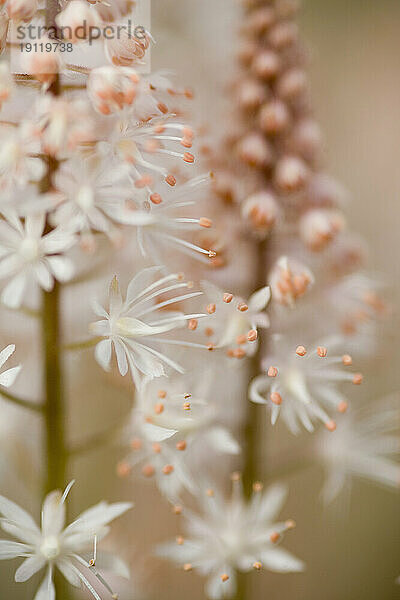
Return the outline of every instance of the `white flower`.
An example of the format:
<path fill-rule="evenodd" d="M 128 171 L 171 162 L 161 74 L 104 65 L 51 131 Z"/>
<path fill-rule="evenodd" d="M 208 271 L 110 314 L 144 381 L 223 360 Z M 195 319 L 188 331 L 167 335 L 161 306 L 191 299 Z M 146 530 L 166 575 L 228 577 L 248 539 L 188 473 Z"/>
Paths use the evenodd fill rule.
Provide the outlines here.
<path fill-rule="evenodd" d="M 122 122 L 118 123 L 110 139 L 110 144 L 102 143 L 106 153 L 110 152 L 115 156 L 129 165 L 129 173 L 137 188 L 144 188 L 151 194 L 154 179 L 164 180 L 173 187 L 176 183 L 176 179 L 163 163 L 165 158 L 182 161 L 191 165 L 194 161 L 194 156 L 190 152 L 181 150 L 181 148 L 190 148 L 193 140 L 193 132 L 188 126 L 166 120 L 154 121 L 145 124 L 135 125 Z"/>
<path fill-rule="evenodd" d="M 277 261 L 271 270 L 269 277 L 269 282 L 271 287 L 273 299 L 283 305 L 293 307 L 298 299 L 306 294 L 314 282 L 314 277 L 310 270 L 301 263 L 295 259 L 282 256 Z"/>
<path fill-rule="evenodd" d="M 19 218 L 10 216 L 8 221 L 0 221 L 0 279 L 10 279 L 1 293 L 1 301 L 9 307 L 18 308 L 22 304 L 25 291 L 29 283 L 34 282 L 47 291 L 51 290 L 54 284 L 54 279 L 64 282 L 71 278 L 74 270 L 71 260 L 61 254 L 73 246 L 75 239 L 71 233 L 59 227 L 44 235 L 46 219 L 44 214 L 27 216 L 24 223 Z"/>
<path fill-rule="evenodd" d="M 90 104 L 78 98 L 69 98 L 67 99 L 54 97 L 52 94 L 46 94 L 41 96 L 37 102 L 35 110 L 35 117 L 39 130 L 39 135 L 42 147 L 44 152 L 53 156 L 64 155 L 71 153 L 78 145 L 87 142 L 92 141 L 94 137 L 94 122 L 90 111 L 91 109 Z"/>
<path fill-rule="evenodd" d="M 241 209 L 242 217 L 248 221 L 253 229 L 261 238 L 265 238 L 272 230 L 276 225 L 281 216 L 281 212 L 275 196 L 271 193 L 267 191 L 262 191 L 250 195 L 244 202 Z"/>
<path fill-rule="evenodd" d="M 10 368 L 0 372 L 0 386 L 3 386 L 7 388 L 12 386 L 16 379 L 21 369 L 21 365 Z M 6 347 L 0 352 L 0 371 L 4 365 L 9 358 L 15 351 L 15 344 L 11 344 Z"/>
<path fill-rule="evenodd" d="M 181 340 L 171 339 L 164 335 L 178 328 L 182 328 L 188 321 L 200 318 L 203 314 L 185 314 L 178 311 L 168 311 L 160 314 L 161 309 L 172 306 L 177 303 L 199 296 L 202 292 L 191 292 L 161 300 L 161 298 L 176 290 L 183 290 L 191 287 L 191 283 L 184 282 L 181 275 L 171 274 L 155 281 L 155 275 L 160 271 L 159 266 L 141 270 L 129 283 L 125 300 L 121 296 L 117 277 L 113 278 L 109 290 L 109 311 L 104 310 L 100 305 L 94 303 L 94 310 L 101 320 L 91 324 L 91 332 L 95 335 L 105 338 L 97 344 L 95 354 L 97 362 L 106 370 L 110 369 L 112 346 L 114 346 L 120 373 L 124 376 L 130 370 L 136 386 L 140 386 L 143 377 L 151 379 L 165 374 L 165 366 L 182 373 L 184 368 L 157 348 L 164 345 L 196 347 L 201 345 Z"/>
<path fill-rule="evenodd" d="M 100 597 L 89 582 L 87 576 L 90 571 L 97 573 L 93 561 L 89 562 L 89 552 L 96 536 L 99 541 L 109 532 L 108 524 L 133 506 L 129 503 L 111 503 L 101 502 L 80 514 L 74 522 L 65 527 L 65 501 L 73 481 L 63 493 L 58 490 L 51 492 L 44 500 L 41 517 L 41 528 L 39 528 L 32 517 L 15 503 L 0 495 L 0 512 L 3 516 L 0 525 L 5 532 L 15 537 L 18 541 L 0 540 L 0 560 L 11 559 L 21 557 L 25 559 L 15 573 L 15 582 L 25 582 L 41 569 L 46 568 L 46 573 L 34 600 L 55 600 L 55 589 L 52 577 L 56 567 L 73 587 L 86 587 L 96 600 L 100 600 Z M 98 560 L 94 561 L 100 569 L 102 562 L 107 563 L 108 568 L 111 564 L 121 574 L 127 575 L 123 563 L 117 559 L 98 553 Z"/>
<path fill-rule="evenodd" d="M 72 230 L 83 233 L 88 233 L 93 230 L 109 233 L 113 230 L 113 222 L 124 223 L 131 217 L 131 212 L 126 207 L 125 203 L 132 197 L 135 192 L 127 176 L 126 171 L 123 166 L 110 165 L 109 162 L 96 155 L 86 158 L 77 156 L 63 165 L 56 174 L 55 183 L 57 189 L 61 195 L 59 205 L 50 217 L 52 223 L 59 225 L 66 223 Z"/>
<path fill-rule="evenodd" d="M 265 310 L 270 298 L 270 288 L 266 286 L 254 292 L 246 302 L 240 297 L 235 297 L 230 293 L 221 291 L 216 285 L 203 281 L 202 287 L 210 303 L 207 308 L 207 312 L 211 315 L 215 315 L 203 321 L 202 325 L 206 328 L 206 333 L 210 335 L 211 342 L 217 347 L 228 347 L 228 356 L 239 358 L 254 354 L 257 348 L 258 328 L 268 328 L 269 320 Z"/>
<path fill-rule="evenodd" d="M 255 491 L 249 503 L 244 500 L 239 481 L 235 481 L 233 494 L 229 502 L 216 490 L 209 489 L 200 499 L 202 514 L 184 511 L 186 529 L 187 535 L 179 536 L 176 542 L 162 545 L 157 549 L 157 554 L 178 563 L 187 571 L 193 569 L 207 577 L 206 595 L 213 600 L 233 596 L 236 588 L 236 571 L 248 571 L 264 567 L 274 572 L 299 572 L 304 570 L 304 563 L 278 545 L 285 532 L 295 526 L 294 521 L 274 522 L 286 497 L 286 488 L 277 485 L 262 493 L 260 484 L 254 484 Z"/>
<path fill-rule="evenodd" d="M 399 425 L 399 394 L 394 394 L 375 403 L 371 406 L 352 411 L 342 421 L 335 435 L 323 435 L 323 431 L 317 435 L 315 447 L 317 456 L 324 466 L 326 473 L 326 479 L 323 489 L 323 499 L 327 503 L 335 499 L 345 486 L 350 485 L 352 477 L 358 477 L 391 489 L 400 489 L 400 464 L 395 462 L 394 457 L 400 453 L 400 440 L 398 435 Z"/>
<path fill-rule="evenodd" d="M 142 472 L 146 477 L 155 476 L 158 487 L 170 500 L 177 501 L 183 488 L 193 491 L 195 481 L 202 465 L 208 465 L 211 456 L 215 463 L 217 459 L 215 453 L 222 455 L 240 453 L 240 447 L 228 430 L 222 423 L 222 410 L 219 402 L 214 398 L 213 387 L 213 371 L 205 366 L 206 372 L 202 369 L 196 369 L 185 375 L 176 374 L 148 382 L 135 396 L 135 404 L 128 433 L 131 451 L 119 465 L 118 472 L 122 475 L 127 475 L 138 465 L 142 465 Z"/>
<path fill-rule="evenodd" d="M 289 350 L 284 341 L 278 338 L 276 345 L 277 350 L 275 355 L 266 358 L 263 362 L 265 366 L 265 373 L 254 378 L 249 387 L 249 396 L 251 401 L 268 405 L 271 409 L 271 423 L 275 424 L 280 414 L 292 433 L 299 433 L 299 422 L 311 433 L 314 429 L 313 421 L 318 420 L 323 422 L 329 431 L 336 430 L 336 423 L 328 415 L 323 406 L 341 412 L 345 412 L 347 408 L 347 403 L 337 386 L 342 382 L 352 382 L 357 385 L 363 381 L 360 373 L 346 373 L 345 369 L 353 363 L 350 356 L 346 354 L 342 356 L 329 356 L 329 350 L 324 346 L 319 346 L 310 352 L 303 346 L 299 346 L 295 349 Z M 331 350 L 334 345 L 339 345 L 340 340 L 331 343 Z"/>
<path fill-rule="evenodd" d="M 149 193 L 146 189 L 136 193 L 132 198 L 132 203 L 136 209 L 131 211 L 131 215 L 125 215 L 125 222 L 137 227 L 137 240 L 142 255 L 151 259 L 154 264 L 166 266 L 171 256 L 171 248 L 193 257 L 207 264 L 215 255 L 214 251 L 207 250 L 184 238 L 189 234 L 212 227 L 212 221 L 206 217 L 194 217 L 187 213 L 187 207 L 193 206 L 196 202 L 196 194 L 210 178 L 206 176 L 199 176 L 175 188 L 166 188 L 157 192 Z"/>
<path fill-rule="evenodd" d="M 138 36 L 132 23 L 129 29 L 124 22 L 124 26 L 119 28 L 118 36 L 106 38 L 104 42 L 106 56 L 111 63 L 116 66 L 121 66 L 130 67 L 139 63 L 144 56 L 146 51 L 149 47 L 151 38 L 148 32 L 144 30 L 143 35 Z"/>
<path fill-rule="evenodd" d="M 126 106 L 131 106 L 135 99 L 140 78 L 136 71 L 133 68 L 125 67 L 103 66 L 91 70 L 88 80 L 87 89 L 88 94 L 96 110 L 101 114 L 108 115 L 120 111 Z"/>
<path fill-rule="evenodd" d="M 8 128 L 3 128 L 1 132 L 2 140 L 0 147 L 0 188 L 8 188 L 12 185 L 25 186 L 30 180 L 39 181 L 43 176 L 45 172 L 45 166 L 41 159 L 34 156 L 39 151 L 39 145 L 31 123 L 23 122 L 18 127 Z"/>

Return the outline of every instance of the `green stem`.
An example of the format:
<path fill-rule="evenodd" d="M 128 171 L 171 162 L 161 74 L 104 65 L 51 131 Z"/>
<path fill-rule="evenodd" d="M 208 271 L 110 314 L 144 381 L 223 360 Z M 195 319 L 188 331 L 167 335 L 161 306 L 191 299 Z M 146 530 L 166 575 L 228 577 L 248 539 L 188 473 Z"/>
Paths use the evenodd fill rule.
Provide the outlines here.
<path fill-rule="evenodd" d="M 4 388 L 0 386 L 0 396 L 9 401 L 23 408 L 28 409 L 34 412 L 40 413 L 43 412 L 43 405 L 26 400 L 15 395 L 9 392 Z"/>
<path fill-rule="evenodd" d="M 45 404 L 46 454 L 47 464 L 45 489 L 46 493 L 56 489 L 61 489 L 65 486 L 66 470 L 66 450 L 64 426 L 65 421 L 62 376 L 60 338 L 60 317 L 59 313 L 60 287 L 56 281 L 52 292 L 43 292 L 43 312 L 42 325 L 44 366 Z"/>
<path fill-rule="evenodd" d="M 82 350 L 85 349 L 90 348 L 94 346 L 100 341 L 104 338 L 100 337 L 96 337 L 90 339 L 63 345 L 62 349 L 68 351 Z"/>

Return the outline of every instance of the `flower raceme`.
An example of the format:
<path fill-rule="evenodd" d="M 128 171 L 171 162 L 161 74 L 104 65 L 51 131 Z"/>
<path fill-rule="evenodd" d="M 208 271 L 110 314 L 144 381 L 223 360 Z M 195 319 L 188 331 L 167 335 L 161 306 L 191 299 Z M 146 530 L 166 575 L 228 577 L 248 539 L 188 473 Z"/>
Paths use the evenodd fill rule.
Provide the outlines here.
<path fill-rule="evenodd" d="M 288 350 L 286 346 L 277 340 L 277 351 L 275 356 L 266 358 L 264 362 L 266 366 L 265 373 L 254 378 L 249 387 L 249 397 L 252 402 L 268 405 L 271 409 L 271 423 L 275 424 L 280 414 L 291 432 L 295 434 L 299 432 L 299 423 L 312 433 L 314 429 L 314 421 L 318 420 L 324 423 L 327 429 L 333 432 L 336 428 L 336 423 L 329 416 L 323 407 L 341 412 L 345 412 L 347 408 L 347 401 L 337 388 L 341 382 L 351 382 L 357 385 L 363 381 L 360 373 L 347 373 L 346 369 L 352 364 L 352 357 L 346 354 L 342 356 L 329 356 L 329 350 L 324 346 L 319 346 L 310 352 L 303 346 L 298 346 L 295 351 Z"/>
<path fill-rule="evenodd" d="M 103 563 L 118 575 L 129 577 L 129 573 L 124 563 L 118 559 L 96 550 L 94 557 L 90 560 L 90 552 L 94 542 L 103 539 L 109 531 L 109 523 L 132 507 L 132 503 L 111 503 L 101 502 L 80 514 L 74 522 L 65 527 L 66 513 L 65 502 L 73 482 L 71 482 L 63 493 L 58 490 L 51 492 L 43 502 L 40 528 L 28 513 L 12 501 L 0 496 L 0 512 L 3 516 L 0 527 L 19 541 L 0 540 L 0 560 L 11 559 L 20 557 L 25 559 L 15 573 L 15 582 L 24 582 L 46 567 L 46 574 L 35 596 L 35 600 L 55 600 L 55 589 L 53 581 L 54 570 L 58 569 L 69 583 L 76 588 L 85 587 L 91 594 L 95 600 L 102 600 L 87 578 L 91 571 L 108 592 L 112 592 L 102 576 L 97 573 L 96 565 L 100 568 Z M 118 597 L 113 593 L 112 598 Z"/>
<path fill-rule="evenodd" d="M 255 482 L 253 496 L 249 502 L 244 499 L 239 475 L 233 474 L 233 492 L 231 499 L 227 501 L 219 491 L 211 488 L 197 495 L 201 509 L 199 514 L 184 509 L 185 529 L 186 535 L 178 536 L 175 542 L 160 545 L 157 550 L 158 555 L 171 560 L 178 564 L 186 571 L 194 570 L 207 577 L 206 594 L 212 600 L 233 596 L 236 588 L 236 571 L 259 570 L 263 567 L 276 572 L 300 572 L 304 570 L 304 563 L 279 546 L 285 532 L 295 527 L 295 521 L 275 522 L 286 496 L 286 489 L 278 484 L 262 493 L 262 484 Z"/>
<path fill-rule="evenodd" d="M 170 297 L 171 292 L 188 290 L 193 284 L 184 281 L 182 275 L 174 274 L 155 279 L 161 267 L 150 267 L 139 272 L 129 283 L 125 299 L 121 295 L 118 279 L 114 276 L 109 289 L 109 308 L 108 312 L 95 301 L 94 310 L 101 319 L 90 326 L 92 334 L 104 338 L 96 346 L 95 354 L 97 362 L 106 370 L 110 369 L 111 356 L 113 346 L 116 354 L 119 372 L 124 376 L 129 369 L 135 383 L 139 388 L 144 379 L 150 379 L 164 375 L 167 367 L 183 374 L 184 369 L 178 362 L 159 349 L 164 345 L 207 348 L 205 346 L 184 340 L 171 339 L 165 334 L 184 327 L 189 322 L 205 316 L 203 313 L 186 314 L 176 310 L 168 310 L 163 313 L 163 309 L 168 309 L 181 302 L 200 296 L 203 292 L 189 292 Z"/>

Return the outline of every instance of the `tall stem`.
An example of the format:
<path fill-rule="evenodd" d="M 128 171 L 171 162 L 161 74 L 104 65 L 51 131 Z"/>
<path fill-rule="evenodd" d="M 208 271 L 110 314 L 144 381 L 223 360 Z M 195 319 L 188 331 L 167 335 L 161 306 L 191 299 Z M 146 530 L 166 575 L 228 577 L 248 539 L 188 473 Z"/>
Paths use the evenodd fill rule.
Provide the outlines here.
<path fill-rule="evenodd" d="M 260 467 L 258 459 L 260 448 L 259 442 L 260 440 L 260 407 L 253 402 L 247 401 L 245 419 L 242 438 L 243 440 L 242 452 L 243 460 L 243 488 L 245 497 L 249 500 L 252 494 L 253 484 L 260 476 L 265 474 L 264 464 Z M 264 286 L 266 281 L 267 265 L 267 243 L 264 240 L 257 245 L 256 289 Z M 251 578 L 248 573 L 237 572 L 237 589 L 235 600 L 247 600 L 252 597 L 251 588 Z M 260 356 L 262 348 L 262 341 L 260 341 L 258 351 L 253 358 L 250 366 L 249 373 L 250 380 L 259 373 L 260 363 Z"/>
<path fill-rule="evenodd" d="M 44 371 L 45 403 L 46 456 L 47 465 L 46 472 L 45 491 L 47 493 L 55 489 L 61 489 L 65 486 L 66 466 L 66 450 L 64 424 L 65 422 L 61 357 L 60 326 L 60 285 L 56 282 L 51 292 L 43 292 L 43 311 L 42 324 Z"/>

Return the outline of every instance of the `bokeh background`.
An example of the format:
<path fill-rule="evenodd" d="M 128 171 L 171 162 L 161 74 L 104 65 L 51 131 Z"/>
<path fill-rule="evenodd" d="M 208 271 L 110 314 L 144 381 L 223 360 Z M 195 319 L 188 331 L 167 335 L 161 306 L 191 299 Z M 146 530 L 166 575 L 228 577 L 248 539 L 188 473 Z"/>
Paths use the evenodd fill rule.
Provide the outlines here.
<path fill-rule="evenodd" d="M 301 21 L 302 34 L 311 52 L 310 78 L 315 107 L 325 138 L 325 158 L 330 171 L 352 192 L 346 212 L 351 225 L 368 241 L 370 270 L 380 273 L 389 286 L 391 303 L 395 307 L 400 294 L 399 236 L 400 226 L 400 75 L 400 1 L 394 0 L 304 0 Z M 298 526 L 285 545 L 308 563 L 307 571 L 301 575 L 250 574 L 252 598 L 275 600 L 393 600 L 400 597 L 400 587 L 394 583 L 400 572 L 400 522 L 399 499 L 391 492 L 360 482 L 354 482 L 351 496 L 324 510 L 318 499 L 323 474 L 315 468 L 290 476 L 291 492 L 283 516 L 295 516 Z M 207 124 L 215 144 L 231 118 L 228 82 L 234 73 L 234 56 L 238 46 L 237 30 L 240 25 L 240 3 L 236 0 L 152 0 L 152 32 L 157 42 L 152 52 L 153 68 L 172 69 L 183 84 L 191 86 L 196 92 L 194 103 L 198 122 Z M 113 448 L 89 452 L 73 464 L 74 477 L 87 485 L 78 485 L 71 496 L 72 515 L 105 496 L 109 500 L 134 497 L 136 506 L 130 517 L 117 524 L 114 539 L 120 552 L 132 563 L 133 581 L 121 595 L 123 600 L 177 600 L 189 597 L 193 600 L 203 598 L 201 579 L 154 560 L 144 559 L 154 543 L 175 536 L 178 531 L 169 507 L 152 486 L 118 481 L 114 474 L 120 450 Z M 100 428 L 102 423 L 116 421 L 126 411 L 130 400 L 127 390 L 116 391 L 89 359 L 80 358 L 83 375 L 71 385 L 71 405 L 69 427 L 74 440 Z M 398 317 L 394 314 L 384 351 L 362 389 L 369 402 L 400 388 L 396 352 L 399 342 Z M 37 582 L 16 585 L 12 583 L 14 564 L 0 564 L 0 599 L 31 600 Z M 40 506 L 23 497 L 25 484 L 7 478 L 7 488 L 0 492 L 20 499 L 21 503 L 37 512 Z M 38 440 L 38 423 L 30 421 L 26 443 Z M 268 451 L 283 431 L 265 432 Z M 13 328 L 22 341 L 25 325 L 18 321 Z M 268 476 L 268 452 L 259 468 Z M 25 465 L 26 477 L 38 478 L 38 474 Z"/>

